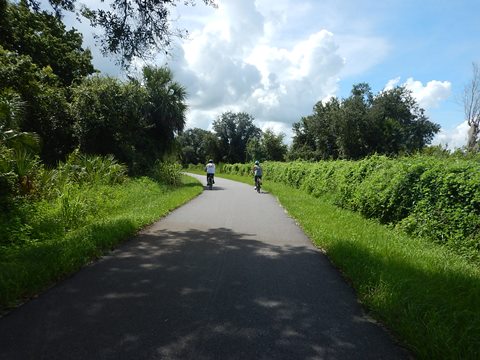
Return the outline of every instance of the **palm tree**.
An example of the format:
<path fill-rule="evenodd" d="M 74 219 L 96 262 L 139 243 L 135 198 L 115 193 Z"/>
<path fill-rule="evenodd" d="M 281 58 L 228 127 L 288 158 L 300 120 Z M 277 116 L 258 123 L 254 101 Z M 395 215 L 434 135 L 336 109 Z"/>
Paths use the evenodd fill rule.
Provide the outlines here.
<path fill-rule="evenodd" d="M 21 100 L 20 96 L 12 91 L 6 90 L 0 93 L 0 144 L 4 145 L 17 151 L 25 151 L 37 153 L 39 150 L 40 144 L 40 140 L 37 134 L 33 133 L 20 131 L 20 124 L 25 112 L 25 103 Z"/>
<path fill-rule="evenodd" d="M 14 172 L 18 178 L 18 184 L 20 192 L 25 194 L 30 193 L 33 189 L 33 174 L 38 167 L 39 163 L 34 154 L 38 153 L 40 147 L 40 143 L 38 135 L 34 133 L 20 131 L 20 123 L 24 115 L 25 104 L 21 99 L 19 95 L 9 90 L 4 90 L 0 95 L 0 147 L 6 148 L 5 154 L 2 158 L 1 175 L 8 173 Z"/>
<path fill-rule="evenodd" d="M 148 101 L 146 109 L 146 114 L 147 126 L 151 128 L 158 144 L 160 151 L 165 152 L 171 149 L 175 137 L 178 133 L 182 132 L 185 126 L 187 106 L 185 102 L 186 96 L 186 91 L 184 87 L 173 80 L 173 73 L 167 68 L 160 68 L 146 67 L 142 70 L 148 95 Z"/>

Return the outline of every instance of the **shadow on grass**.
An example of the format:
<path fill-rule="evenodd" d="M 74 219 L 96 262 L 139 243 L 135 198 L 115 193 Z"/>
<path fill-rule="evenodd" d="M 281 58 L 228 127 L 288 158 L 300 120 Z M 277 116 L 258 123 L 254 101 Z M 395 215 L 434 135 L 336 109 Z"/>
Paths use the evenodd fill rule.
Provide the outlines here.
<path fill-rule="evenodd" d="M 155 232 L 149 229 L 92 266 L 85 268 L 71 279 L 0 320 L 0 338 L 5 339 L 0 351 L 0 358 L 28 358 L 41 355 L 46 358 L 157 359 L 300 359 L 326 358 L 339 359 L 407 358 L 406 353 L 399 349 L 377 325 L 367 320 L 354 300 L 353 290 L 345 285 L 326 259 L 315 250 L 302 246 L 272 246 L 256 240 L 254 234 L 235 233 L 225 228 L 201 230 Z"/>
<path fill-rule="evenodd" d="M 367 251 L 351 241 L 343 241 L 329 247 L 329 256 L 342 268 L 353 283 L 362 284 L 362 288 L 357 290 L 368 306 L 384 319 L 394 331 L 400 334 L 413 347 L 420 358 L 465 359 L 478 358 L 480 346 L 480 316 L 480 302 L 480 284 L 477 277 L 472 276 L 457 267 L 450 267 L 447 262 L 439 266 L 439 262 L 419 267 L 412 266 L 408 258 L 382 257 Z M 433 260 L 425 258 L 426 262 Z"/>
<path fill-rule="evenodd" d="M 54 283 L 71 275 L 82 267 L 134 234 L 138 229 L 138 225 L 127 219 L 118 219 L 99 224 L 93 224 L 67 234 L 65 239 L 52 239 L 45 241 L 34 242 L 15 248 L 4 249 L 0 254 L 0 313 L 6 312 L 9 307 L 13 307 L 17 304 L 21 303 L 49 287 Z"/>

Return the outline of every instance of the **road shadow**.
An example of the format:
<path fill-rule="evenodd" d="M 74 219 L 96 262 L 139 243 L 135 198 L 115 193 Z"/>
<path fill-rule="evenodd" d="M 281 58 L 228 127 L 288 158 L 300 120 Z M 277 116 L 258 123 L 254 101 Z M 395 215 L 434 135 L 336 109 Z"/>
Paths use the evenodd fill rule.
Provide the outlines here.
<path fill-rule="evenodd" d="M 221 190 L 225 190 L 225 188 L 219 186 L 215 186 L 215 185 L 211 188 L 213 189 L 209 189 L 208 186 L 204 185 L 203 188 L 206 191 L 212 191 Z"/>
<path fill-rule="evenodd" d="M 0 350 L 0 357 L 5 359 L 50 358 L 83 359 L 87 358 L 114 359 L 403 359 L 408 357 L 378 325 L 368 320 L 355 300 L 355 293 L 341 278 L 324 256 L 314 249 L 303 246 L 273 246 L 255 239 L 255 234 L 237 233 L 225 228 L 203 230 L 169 231 L 152 229 L 139 235 L 95 264 L 82 270 L 69 281 L 63 283 L 0 321 L 0 338 L 7 339 Z"/>

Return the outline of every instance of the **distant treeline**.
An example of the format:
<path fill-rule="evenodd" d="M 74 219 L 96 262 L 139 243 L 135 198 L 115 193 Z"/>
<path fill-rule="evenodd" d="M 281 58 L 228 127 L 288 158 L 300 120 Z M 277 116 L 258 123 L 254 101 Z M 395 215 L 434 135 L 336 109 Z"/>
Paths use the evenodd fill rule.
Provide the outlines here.
<path fill-rule="evenodd" d="M 184 165 L 202 163 L 211 158 L 217 162 L 233 163 L 257 160 L 281 161 L 342 159 L 353 160 L 360 159 L 373 154 L 382 154 L 392 156 L 415 153 L 428 145 L 440 127 L 428 120 L 423 110 L 418 105 L 410 92 L 402 86 L 374 95 L 368 84 L 358 84 L 353 86 L 351 95 L 345 99 L 332 98 L 326 102 L 320 101 L 315 105 L 313 114 L 302 118 L 293 125 L 293 137 L 291 146 L 287 147 L 283 142 L 285 134 L 275 134 L 271 129 L 263 132 L 253 124 L 254 117 L 248 114 L 227 112 L 218 117 L 213 123 L 213 132 L 200 129 L 188 130 L 178 137 L 181 161 Z"/>

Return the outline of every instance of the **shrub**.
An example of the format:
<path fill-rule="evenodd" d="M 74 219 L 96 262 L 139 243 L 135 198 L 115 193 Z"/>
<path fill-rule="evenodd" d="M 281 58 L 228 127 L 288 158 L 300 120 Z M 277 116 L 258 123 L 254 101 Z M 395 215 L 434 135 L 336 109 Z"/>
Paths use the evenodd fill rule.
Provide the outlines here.
<path fill-rule="evenodd" d="M 461 156 L 457 154 L 448 157 L 419 155 L 394 159 L 375 155 L 359 161 L 323 161 L 314 163 L 304 162 L 292 162 L 288 163 L 272 162 L 263 163 L 264 179 L 285 184 L 302 190 L 317 197 L 325 196 L 336 205 L 359 212 L 365 217 L 378 219 L 381 223 L 394 225 L 409 234 L 424 237 L 436 243 L 444 245 L 465 257 L 475 261 L 480 260 L 480 164 L 478 157 Z M 246 175 L 249 164 L 224 165 L 223 172 L 239 175 Z"/>
<path fill-rule="evenodd" d="M 151 170 L 151 177 L 157 181 L 168 185 L 177 186 L 181 183 L 181 172 L 182 168 L 180 164 L 168 162 L 161 161 L 157 160 Z"/>

